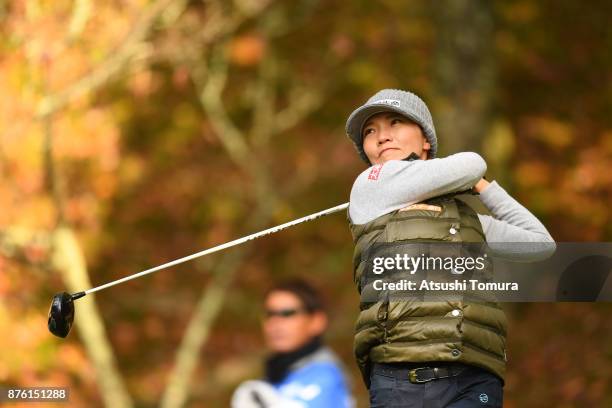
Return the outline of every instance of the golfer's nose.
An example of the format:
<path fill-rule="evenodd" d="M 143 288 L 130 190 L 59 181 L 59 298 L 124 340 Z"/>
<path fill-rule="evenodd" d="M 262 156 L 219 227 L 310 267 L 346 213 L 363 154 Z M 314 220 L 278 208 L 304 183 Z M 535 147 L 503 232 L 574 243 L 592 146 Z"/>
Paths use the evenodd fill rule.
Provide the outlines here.
<path fill-rule="evenodd" d="M 392 133 L 390 128 L 386 126 L 382 126 L 379 130 L 377 134 L 377 141 L 379 145 L 391 140 L 392 140 Z"/>

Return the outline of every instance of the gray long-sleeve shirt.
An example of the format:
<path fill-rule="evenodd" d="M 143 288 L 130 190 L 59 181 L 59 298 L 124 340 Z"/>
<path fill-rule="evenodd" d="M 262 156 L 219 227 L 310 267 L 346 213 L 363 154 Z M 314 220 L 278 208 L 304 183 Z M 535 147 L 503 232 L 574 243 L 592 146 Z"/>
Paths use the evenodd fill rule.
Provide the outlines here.
<path fill-rule="evenodd" d="M 479 181 L 486 171 L 486 163 L 478 154 L 471 152 L 464 152 L 441 158 L 429 160 L 399 161 L 393 160 L 368 168 L 358 176 L 351 190 L 349 210 L 351 221 L 356 224 L 364 224 L 392 211 L 444 194 L 470 189 Z M 499 256 L 518 261 L 530 261 L 547 258 L 555 249 L 554 241 L 542 223 L 494 181 L 480 193 L 480 199 L 493 216 L 478 214 L 487 241 L 491 250 Z"/>

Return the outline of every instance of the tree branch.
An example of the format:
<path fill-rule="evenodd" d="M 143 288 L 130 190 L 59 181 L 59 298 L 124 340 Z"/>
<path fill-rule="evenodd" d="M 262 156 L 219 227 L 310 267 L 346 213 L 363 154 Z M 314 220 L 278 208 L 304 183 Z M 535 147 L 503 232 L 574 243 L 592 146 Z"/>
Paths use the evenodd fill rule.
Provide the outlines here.
<path fill-rule="evenodd" d="M 33 257 L 28 248 L 36 248 L 38 251 L 49 252 L 51 248 L 51 236 L 48 232 L 41 230 L 33 230 L 26 227 L 18 226 L 11 226 L 0 230 L 0 254 L 24 265 L 31 266 L 45 270 L 50 268 L 46 254 L 42 259 L 38 259 L 40 255 Z"/>
<path fill-rule="evenodd" d="M 110 53 L 106 59 L 89 73 L 64 90 L 56 94 L 47 96 L 38 104 L 35 117 L 39 119 L 52 113 L 62 108 L 76 98 L 84 94 L 95 90 L 107 82 L 126 67 L 131 60 L 146 50 L 143 42 L 149 34 L 158 18 L 174 0 L 156 0 L 142 15 L 119 48 Z"/>
<path fill-rule="evenodd" d="M 199 353 L 209 337 L 211 329 L 224 303 L 227 291 L 232 284 L 236 271 L 248 252 L 243 248 L 232 249 L 230 253 L 224 254 L 214 270 L 213 280 L 206 286 L 201 295 L 176 354 L 174 366 L 161 399 L 160 408 L 177 408 L 183 406 L 188 397 L 190 381 L 197 366 Z"/>
<path fill-rule="evenodd" d="M 227 61 L 224 52 L 224 43 L 220 43 L 211 52 L 210 65 L 192 65 L 192 78 L 197 89 L 200 102 L 213 128 L 231 160 L 246 173 L 253 176 L 256 195 L 256 208 L 248 224 L 249 230 L 262 228 L 270 222 L 279 198 L 265 165 L 254 159 L 254 153 L 246 141 L 245 133 L 232 121 L 225 108 L 222 96 L 228 73 Z M 190 382 L 199 360 L 199 353 L 209 337 L 211 329 L 221 309 L 238 268 L 249 250 L 242 247 L 225 254 L 215 269 L 213 281 L 204 289 L 176 355 L 175 363 L 162 398 L 161 408 L 177 408 L 183 406 L 188 396 Z M 275 101 L 274 83 L 276 79 L 274 63 L 271 59 L 269 63 L 263 60 L 259 72 L 258 87 L 252 107 L 254 119 L 250 134 L 256 135 L 257 145 L 264 146 L 268 144 L 271 135 L 295 125 L 321 102 L 321 95 L 295 88 L 290 98 L 290 103 L 286 110 L 276 114 L 274 109 Z"/>
<path fill-rule="evenodd" d="M 78 311 L 75 315 L 75 324 L 85 346 L 88 355 L 91 360 L 100 385 L 100 393 L 106 407 L 132 407 L 133 405 L 122 378 L 117 368 L 115 358 L 96 304 L 94 295 L 91 294 L 79 301 Z M 69 290 L 73 293 L 92 286 L 89 277 L 83 252 L 73 231 L 65 226 L 60 226 L 53 232 L 53 265 L 60 271 Z"/>
<path fill-rule="evenodd" d="M 91 0 L 75 0 L 74 5 L 68 26 L 67 40 L 72 41 L 82 33 L 91 15 L 92 8 L 92 4 Z"/>
<path fill-rule="evenodd" d="M 230 158 L 236 165 L 254 176 L 257 201 L 257 205 L 253 216 L 248 224 L 248 229 L 258 229 L 267 224 L 273 214 L 277 198 L 264 167 L 252 159 L 253 153 L 246 141 L 245 135 L 231 120 L 222 102 L 222 93 L 227 79 L 227 62 L 224 55 L 224 45 L 220 44 L 213 51 L 209 68 L 198 66 L 191 68 L 194 82 L 199 91 L 199 99 L 213 127 Z M 161 408 L 177 408 L 183 406 L 188 397 L 190 381 L 197 365 L 199 353 L 209 336 L 212 327 L 221 309 L 236 272 L 248 252 L 243 246 L 225 254 L 215 269 L 213 281 L 204 289 L 176 355 L 175 363 L 162 398 Z"/>
<path fill-rule="evenodd" d="M 64 193 L 61 187 L 61 179 L 57 173 L 53 153 L 52 122 L 52 115 L 46 115 L 43 120 L 44 132 L 44 151 L 45 173 L 57 213 L 57 224 L 51 234 L 51 265 L 60 272 L 64 281 L 71 292 L 77 292 L 91 286 L 84 255 L 73 230 L 69 226 L 64 214 Z M 91 295 L 79 303 L 79 312 L 75 314 L 77 327 L 98 377 L 100 384 L 100 392 L 106 406 L 126 408 L 132 407 L 132 401 L 124 385 L 122 377 L 117 368 L 112 348 L 105 332 L 103 322 L 95 303 L 95 298 Z"/>
<path fill-rule="evenodd" d="M 288 107 L 278 113 L 275 121 L 276 125 L 274 128 L 277 133 L 281 133 L 291 128 L 301 121 L 313 111 L 319 107 L 323 100 L 323 92 L 313 87 L 306 89 L 300 86 L 294 86 L 290 93 L 290 102 Z"/>
<path fill-rule="evenodd" d="M 193 76 L 196 86 L 201 90 L 198 94 L 200 102 L 205 110 L 213 128 L 218 135 L 221 141 L 230 157 L 237 165 L 242 166 L 248 155 L 249 148 L 241 131 L 236 127 L 227 114 L 222 104 L 222 94 L 227 78 L 227 62 L 223 54 L 224 50 L 224 46 L 217 46 L 212 54 L 210 66 L 207 70 L 208 76 L 203 75 L 204 69 L 196 66 L 193 70 Z"/>

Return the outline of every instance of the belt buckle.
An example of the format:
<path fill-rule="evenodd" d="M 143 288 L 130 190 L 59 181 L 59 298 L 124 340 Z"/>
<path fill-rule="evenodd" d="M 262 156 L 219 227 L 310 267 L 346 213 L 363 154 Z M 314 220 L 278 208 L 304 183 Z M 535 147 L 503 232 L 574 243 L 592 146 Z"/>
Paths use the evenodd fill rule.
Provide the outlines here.
<path fill-rule="evenodd" d="M 422 380 L 417 378 L 417 372 L 418 370 L 422 370 L 431 369 L 430 367 L 420 367 L 410 370 L 408 373 L 408 378 L 411 383 L 423 383 L 433 380 L 431 379 L 426 379 Z"/>

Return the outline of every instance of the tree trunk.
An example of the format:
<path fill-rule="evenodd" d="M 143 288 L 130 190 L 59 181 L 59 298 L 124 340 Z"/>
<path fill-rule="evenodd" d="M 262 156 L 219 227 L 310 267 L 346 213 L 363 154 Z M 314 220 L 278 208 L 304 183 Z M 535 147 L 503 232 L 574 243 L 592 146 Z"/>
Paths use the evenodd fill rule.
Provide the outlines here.
<path fill-rule="evenodd" d="M 440 148 L 442 152 L 441 156 L 467 150 L 481 151 L 481 145 L 490 125 L 490 116 L 495 79 L 495 68 L 493 50 L 493 19 L 492 4 L 485 0 L 454 0 L 436 4 L 434 11 L 437 36 L 434 63 L 433 115 Z"/>

